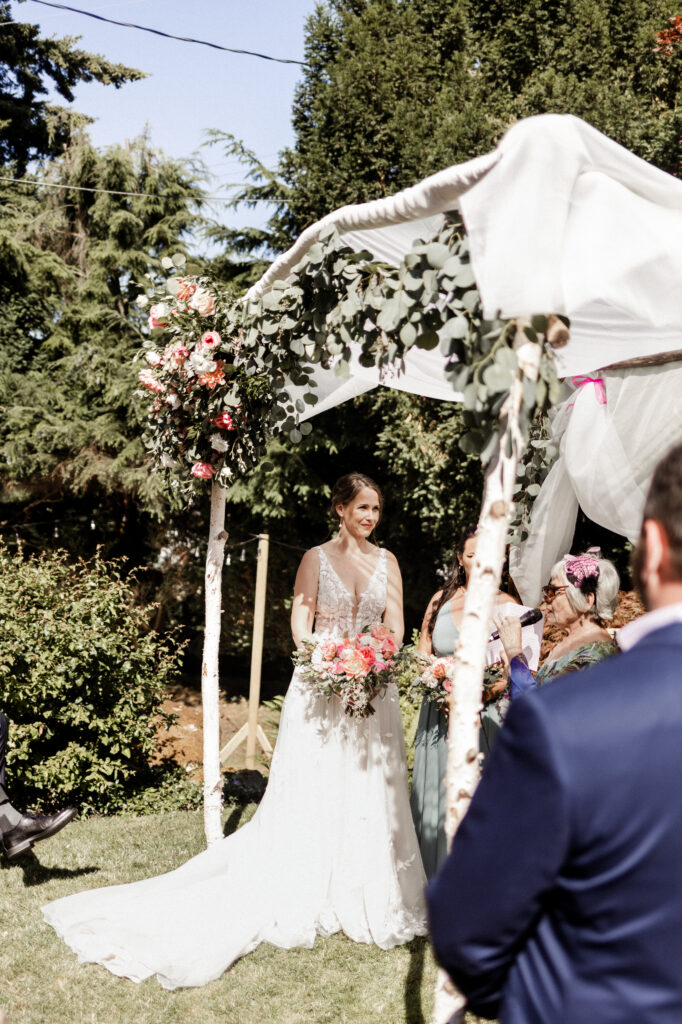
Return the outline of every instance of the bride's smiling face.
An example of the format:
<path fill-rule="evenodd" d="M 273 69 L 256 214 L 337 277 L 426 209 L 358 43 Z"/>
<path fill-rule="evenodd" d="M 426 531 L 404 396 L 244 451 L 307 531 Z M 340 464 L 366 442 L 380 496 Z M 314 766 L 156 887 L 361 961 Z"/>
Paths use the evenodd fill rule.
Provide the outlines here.
<path fill-rule="evenodd" d="M 373 488 L 362 487 L 351 501 L 344 505 L 337 505 L 336 510 L 340 520 L 341 528 L 346 530 L 350 535 L 359 539 L 367 539 L 379 522 L 381 511 L 381 505 L 379 496 Z"/>

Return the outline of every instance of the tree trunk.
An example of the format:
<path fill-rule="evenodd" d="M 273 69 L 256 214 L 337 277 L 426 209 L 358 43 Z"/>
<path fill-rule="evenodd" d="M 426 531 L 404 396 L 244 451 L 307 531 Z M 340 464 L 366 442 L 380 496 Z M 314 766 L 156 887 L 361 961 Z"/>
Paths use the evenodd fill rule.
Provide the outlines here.
<path fill-rule="evenodd" d="M 203 737 L 204 808 L 204 824 L 207 846 L 223 838 L 221 817 L 222 801 L 222 779 L 220 766 L 219 701 L 219 646 L 221 626 L 222 582 L 222 572 L 226 536 L 225 527 L 226 490 L 213 482 L 211 492 L 210 522 L 205 574 L 205 628 L 202 673 Z"/>
<path fill-rule="evenodd" d="M 475 559 L 466 593 L 450 705 L 446 780 L 447 804 L 445 828 L 449 846 L 467 810 L 479 779 L 479 718 L 487 641 L 490 633 L 491 618 L 501 580 L 507 533 L 513 505 L 518 460 L 525 445 L 518 423 L 524 375 L 536 379 L 542 350 L 540 344 L 528 342 L 523 333 L 523 324 L 518 322 L 515 342 L 520 368 L 500 413 L 498 457 L 486 470 L 482 507 L 476 537 Z M 465 1001 L 442 968 L 437 979 L 433 1024 L 457 1024 L 464 1021 Z"/>

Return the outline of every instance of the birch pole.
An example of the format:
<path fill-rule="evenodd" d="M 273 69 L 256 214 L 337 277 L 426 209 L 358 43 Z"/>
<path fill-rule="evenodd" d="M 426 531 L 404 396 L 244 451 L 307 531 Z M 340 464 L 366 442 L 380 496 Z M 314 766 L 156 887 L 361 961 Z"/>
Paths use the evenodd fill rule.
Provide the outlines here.
<path fill-rule="evenodd" d="M 222 779 L 220 766 L 219 703 L 219 645 L 221 628 L 222 594 L 222 572 L 226 539 L 225 524 L 226 490 L 212 481 L 211 490 L 210 521 L 205 573 L 205 628 L 202 673 L 204 805 L 204 825 L 207 847 L 223 838 L 221 817 L 222 801 Z"/>
<path fill-rule="evenodd" d="M 517 321 L 514 348 L 520 365 L 500 414 L 499 439 L 497 458 L 486 470 L 482 507 L 477 530 L 475 558 L 466 593 L 458 647 L 455 656 L 454 686 L 450 698 L 446 784 L 447 799 L 445 829 L 449 848 L 468 807 L 479 779 L 479 715 L 482 705 L 482 687 L 490 625 L 502 574 L 507 534 L 513 506 L 518 461 L 525 444 L 519 423 L 524 377 L 537 380 L 542 345 L 528 340 L 523 332 L 525 322 Z M 439 969 L 432 1024 L 464 1024 L 465 1000 L 444 970 Z"/>

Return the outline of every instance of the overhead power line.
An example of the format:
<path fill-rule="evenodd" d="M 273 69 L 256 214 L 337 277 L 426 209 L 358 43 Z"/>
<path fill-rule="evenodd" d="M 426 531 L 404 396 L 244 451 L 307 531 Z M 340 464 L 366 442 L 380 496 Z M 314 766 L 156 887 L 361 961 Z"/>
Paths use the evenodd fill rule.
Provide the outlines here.
<path fill-rule="evenodd" d="M 292 59 L 275 57 L 258 52 L 224 46 L 213 42 L 175 35 L 158 29 L 127 22 L 116 20 L 91 12 L 47 0 L 31 0 L 31 1 L 45 6 L 75 13 L 108 23 L 151 33 L 162 37 L 205 46 L 225 52 L 251 56 L 270 61 L 287 64 L 306 66 L 306 62 Z"/>
<path fill-rule="evenodd" d="M 74 191 L 124 196 L 137 197 L 164 198 L 162 194 L 141 192 L 124 191 L 93 187 L 89 187 L 30 179 L 0 176 L 0 181 L 25 184 L 37 187 L 46 187 Z M 196 198 L 203 200 L 233 200 L 233 196 L 218 194 L 202 194 Z"/>

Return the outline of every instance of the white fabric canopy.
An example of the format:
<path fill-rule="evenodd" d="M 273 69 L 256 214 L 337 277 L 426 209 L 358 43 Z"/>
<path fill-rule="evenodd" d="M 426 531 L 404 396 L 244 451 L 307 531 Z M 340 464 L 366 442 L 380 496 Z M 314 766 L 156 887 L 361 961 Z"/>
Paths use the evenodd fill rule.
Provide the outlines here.
<path fill-rule="evenodd" d="M 435 236 L 447 211 L 459 208 L 470 236 L 472 265 L 486 316 L 509 318 L 546 313 L 564 314 L 572 318 L 569 344 L 555 354 L 560 376 L 593 375 L 598 369 L 633 357 L 682 350 L 682 181 L 653 167 L 571 115 L 541 115 L 512 125 L 494 152 L 443 171 L 394 196 L 337 210 L 306 230 L 291 249 L 278 259 L 248 294 L 252 299 L 266 292 L 275 279 L 285 278 L 324 229 L 334 224 L 347 244 L 396 265 L 417 239 Z M 556 418 L 562 451 L 535 504 L 531 538 L 513 554 L 513 574 L 525 603 L 535 602 L 551 565 L 567 548 L 573 533 L 578 502 L 593 521 L 631 538 L 637 535 L 644 496 L 655 461 L 682 435 L 677 396 L 682 379 L 680 367 L 605 375 L 607 405 L 598 404 L 592 384 L 582 387 L 570 409 Z M 412 349 L 407 355 L 405 373 L 380 381 L 378 370 L 364 368 L 353 358 L 350 379 L 342 380 L 331 371 L 316 371 L 321 401 L 312 415 L 382 383 L 419 394 L 452 400 L 457 398 L 444 376 L 445 358 L 436 350 L 427 353 Z"/>

